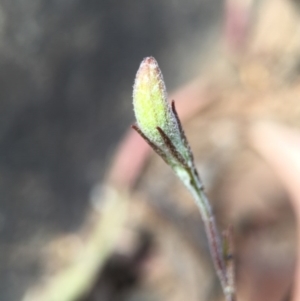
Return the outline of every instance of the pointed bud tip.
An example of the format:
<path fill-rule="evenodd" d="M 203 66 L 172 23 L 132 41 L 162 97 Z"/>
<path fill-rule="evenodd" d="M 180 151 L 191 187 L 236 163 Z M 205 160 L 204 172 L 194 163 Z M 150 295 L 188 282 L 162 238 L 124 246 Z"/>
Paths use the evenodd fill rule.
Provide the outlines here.
<path fill-rule="evenodd" d="M 158 64 L 154 57 L 150 57 L 152 56 L 144 58 L 142 62 L 141 61 L 141 66 L 146 65 L 152 67 L 150 66 L 157 67 L 158 67 Z"/>
<path fill-rule="evenodd" d="M 141 63 L 136 76 L 136 81 L 143 81 L 145 85 L 146 84 L 150 81 L 152 81 L 156 78 L 160 81 L 162 80 L 161 76 L 161 72 L 159 68 L 158 64 L 154 57 L 145 57 Z"/>

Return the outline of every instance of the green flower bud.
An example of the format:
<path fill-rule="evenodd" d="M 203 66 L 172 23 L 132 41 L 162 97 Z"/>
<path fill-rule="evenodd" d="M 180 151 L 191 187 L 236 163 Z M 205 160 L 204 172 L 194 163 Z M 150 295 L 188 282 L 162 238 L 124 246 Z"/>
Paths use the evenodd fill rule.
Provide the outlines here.
<path fill-rule="evenodd" d="M 153 57 L 147 57 L 142 62 L 136 76 L 133 92 L 133 105 L 137 123 L 134 127 L 161 157 L 169 164 L 174 167 L 179 165 L 184 166 L 192 165 L 192 157 L 179 120 L 173 102 L 172 105 L 168 102 L 166 90 L 162 74 L 156 61 Z"/>
<path fill-rule="evenodd" d="M 179 130 L 176 123 L 176 119 L 171 109 L 171 107 L 167 99 L 167 94 L 162 74 L 156 61 L 153 57 L 147 57 L 142 62 L 137 73 L 134 85 L 133 94 L 133 105 L 138 127 L 148 139 L 156 145 L 162 147 L 164 143 L 160 133 L 157 129 L 159 127 L 170 137 L 175 137 L 179 135 Z"/>

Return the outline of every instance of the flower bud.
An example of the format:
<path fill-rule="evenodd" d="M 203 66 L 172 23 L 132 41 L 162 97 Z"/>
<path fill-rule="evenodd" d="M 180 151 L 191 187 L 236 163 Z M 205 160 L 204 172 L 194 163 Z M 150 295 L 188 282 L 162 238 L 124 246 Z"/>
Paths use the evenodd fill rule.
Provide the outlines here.
<path fill-rule="evenodd" d="M 176 145 L 180 139 L 180 131 L 178 127 L 176 118 L 167 99 L 166 90 L 162 74 L 156 61 L 153 57 L 147 57 L 142 62 L 137 73 L 134 85 L 133 94 L 133 105 L 138 127 L 141 132 L 153 143 L 159 147 L 164 147 L 164 142 L 161 135 L 158 130 L 159 127 Z"/>

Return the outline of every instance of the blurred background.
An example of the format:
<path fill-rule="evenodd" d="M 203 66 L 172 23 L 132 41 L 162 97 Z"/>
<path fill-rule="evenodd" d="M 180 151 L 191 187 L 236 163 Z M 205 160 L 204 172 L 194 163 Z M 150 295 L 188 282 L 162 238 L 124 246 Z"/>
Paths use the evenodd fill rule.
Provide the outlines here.
<path fill-rule="evenodd" d="M 136 72 L 143 58 L 150 55 L 156 58 L 162 70 L 171 99 L 175 99 L 178 110 L 195 156 L 195 161 L 213 206 L 220 229 L 233 225 L 235 241 L 235 254 L 238 300 L 261 300 L 288 301 L 298 282 L 293 282 L 297 257 L 296 210 L 297 206 L 281 178 L 275 173 L 269 158 L 276 158 L 285 136 L 279 141 L 269 141 L 270 134 L 257 126 L 263 122 L 272 122 L 278 126 L 291 127 L 298 135 L 300 126 L 300 31 L 299 2 L 295 0 L 178 0 L 156 1 L 33 0 L 0 2 L 0 301 L 143 301 L 224 300 L 212 266 L 202 222 L 192 199 L 162 160 L 156 157 L 136 134 L 128 129 L 134 121 L 132 106 L 132 86 Z"/>
<path fill-rule="evenodd" d="M 26 290 L 38 280 L 41 272 L 39 250 L 59 233 L 69 233 L 77 230 L 83 223 L 90 205 L 90 194 L 94 186 L 103 180 L 104 173 L 122 136 L 133 121 L 132 102 L 131 98 L 133 81 L 140 62 L 145 56 L 154 55 L 161 64 L 169 88 L 173 89 L 193 77 L 198 70 L 191 57 L 200 61 L 201 54 L 207 51 L 207 45 L 219 31 L 222 8 L 221 1 L 110 1 L 79 0 L 39 1 L 21 1 L 0 1 L 0 8 L 0 138 L 0 299 L 8 301 L 20 300 Z"/>

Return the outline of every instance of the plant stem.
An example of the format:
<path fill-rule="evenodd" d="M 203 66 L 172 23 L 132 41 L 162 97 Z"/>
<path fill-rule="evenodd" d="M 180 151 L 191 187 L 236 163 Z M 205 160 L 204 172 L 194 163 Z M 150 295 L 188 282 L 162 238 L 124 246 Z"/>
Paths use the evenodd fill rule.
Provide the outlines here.
<path fill-rule="evenodd" d="M 205 226 L 205 231 L 208 239 L 209 247 L 215 269 L 220 281 L 225 297 L 227 301 L 235 301 L 235 292 L 234 287 L 229 278 L 229 276 L 224 258 L 224 255 L 222 245 L 222 240 L 218 231 L 213 212 L 212 208 L 206 195 L 204 192 L 204 187 L 202 183 L 199 178 L 196 168 L 192 167 L 187 170 L 189 176 L 189 180 L 184 180 L 185 184 L 192 194 L 194 198 L 195 202 L 198 207 L 203 221 Z"/>

